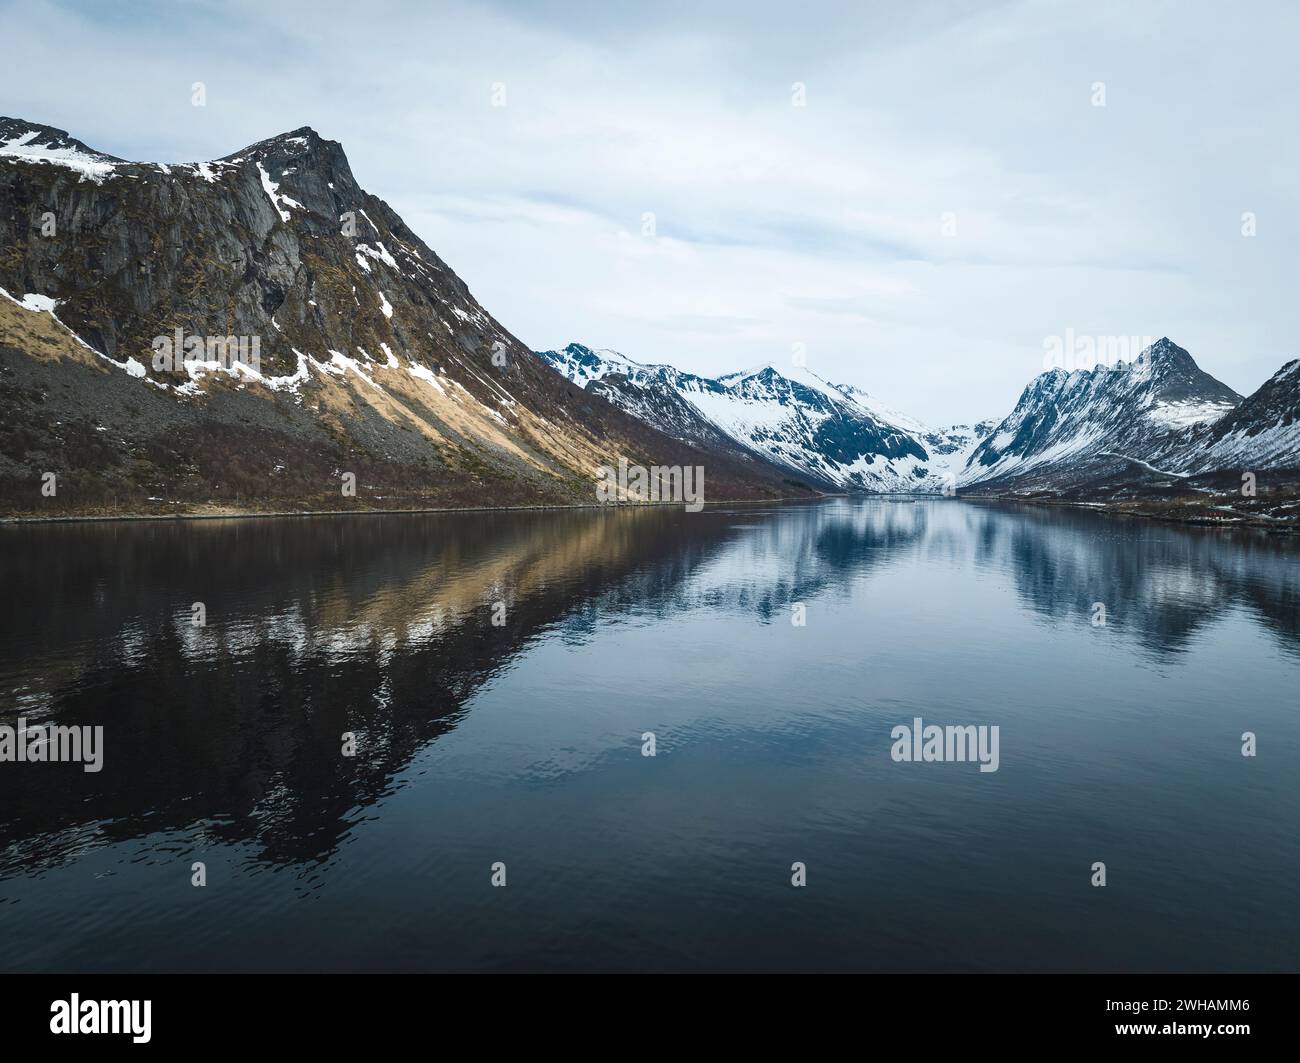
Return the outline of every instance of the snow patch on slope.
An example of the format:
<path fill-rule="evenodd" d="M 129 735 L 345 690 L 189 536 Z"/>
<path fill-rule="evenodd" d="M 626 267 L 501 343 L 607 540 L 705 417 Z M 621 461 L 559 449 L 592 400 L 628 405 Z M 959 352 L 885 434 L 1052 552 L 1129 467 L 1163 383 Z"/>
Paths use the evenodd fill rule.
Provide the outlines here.
<path fill-rule="evenodd" d="M 31 129 L 20 135 L 0 141 L 0 156 L 23 161 L 55 165 L 70 169 L 80 174 L 80 180 L 87 180 L 100 185 L 116 172 L 117 164 L 93 153 L 89 153 L 72 146 L 60 145 L 48 136 L 43 137 L 39 130 Z"/>
<path fill-rule="evenodd" d="M 271 180 L 269 174 L 258 160 L 255 164 L 261 181 L 262 186 L 282 222 L 287 222 L 291 219 L 289 212 L 280 206 L 281 202 L 297 206 L 297 204 L 286 196 L 278 194 L 279 184 Z"/>

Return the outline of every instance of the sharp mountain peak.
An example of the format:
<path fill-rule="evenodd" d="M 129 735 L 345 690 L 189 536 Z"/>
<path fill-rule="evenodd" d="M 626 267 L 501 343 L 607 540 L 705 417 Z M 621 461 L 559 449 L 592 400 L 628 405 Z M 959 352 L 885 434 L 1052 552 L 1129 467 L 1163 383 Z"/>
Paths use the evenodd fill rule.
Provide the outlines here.
<path fill-rule="evenodd" d="M 323 138 L 312 126 L 303 126 L 260 140 L 215 161 L 237 162 L 247 159 L 269 158 L 286 159 L 309 159 L 314 156 L 322 156 L 339 160 L 347 166 L 346 155 L 340 142 Z"/>

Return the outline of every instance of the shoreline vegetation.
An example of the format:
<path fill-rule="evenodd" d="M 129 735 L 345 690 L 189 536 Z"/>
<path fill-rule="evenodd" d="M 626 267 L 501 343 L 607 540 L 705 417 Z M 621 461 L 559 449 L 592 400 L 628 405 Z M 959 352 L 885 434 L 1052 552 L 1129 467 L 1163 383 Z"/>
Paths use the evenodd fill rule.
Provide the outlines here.
<path fill-rule="evenodd" d="M 681 508 L 682 502 L 561 503 L 491 506 L 360 507 L 349 509 L 303 509 L 197 508 L 175 513 L 96 513 L 45 515 L 30 513 L 0 515 L 0 525 L 12 525 L 203 520 L 313 518 L 317 517 L 595 510 L 614 511 L 653 508 Z M 1012 504 L 1089 510 L 1109 515 L 1212 528 L 1253 528 L 1289 534 L 1300 531 L 1296 516 L 1285 517 L 1238 511 L 1217 498 L 1214 505 L 1148 499 L 1082 500 L 1039 496 L 1029 497 L 1012 494 L 957 494 L 951 500 L 972 503 Z M 947 496 L 926 493 L 880 492 L 826 492 L 816 497 L 798 496 L 726 499 L 704 502 L 705 507 L 804 504 L 814 503 L 831 498 L 859 497 L 910 501 L 941 500 Z M 1300 501 L 1293 501 L 1289 508 L 1300 511 Z"/>
<path fill-rule="evenodd" d="M 1133 499 L 1090 500 L 993 494 L 959 495 L 963 501 L 974 502 L 982 501 L 1086 510 L 1119 517 L 1144 519 L 1167 523 L 1201 527 L 1230 529 L 1251 528 L 1286 534 L 1300 533 L 1300 523 L 1297 519 L 1300 503 L 1290 498 L 1282 506 L 1291 510 L 1291 516 L 1283 517 L 1264 512 L 1244 512 L 1233 508 L 1223 499 L 1189 501 L 1183 500 Z"/>
<path fill-rule="evenodd" d="M 23 513 L 0 516 L 0 525 L 129 521 L 158 521 L 353 516 L 419 514 L 463 514 L 505 512 L 597 510 L 617 511 L 652 508 L 682 508 L 683 502 L 663 501 L 659 502 L 557 503 L 490 506 L 428 506 L 401 508 L 373 507 L 319 510 L 199 509 L 173 513 L 102 513 L 43 515 Z M 760 505 L 816 502 L 826 498 L 848 496 L 841 493 L 828 493 L 812 497 L 802 496 L 726 499 L 705 502 L 704 506 Z"/>

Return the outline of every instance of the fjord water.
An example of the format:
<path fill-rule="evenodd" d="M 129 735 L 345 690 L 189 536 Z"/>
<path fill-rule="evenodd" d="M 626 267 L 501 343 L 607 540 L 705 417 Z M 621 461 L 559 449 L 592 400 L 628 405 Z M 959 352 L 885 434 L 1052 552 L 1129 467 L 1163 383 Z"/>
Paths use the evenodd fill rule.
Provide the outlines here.
<path fill-rule="evenodd" d="M 1086 512 L 875 498 L 790 506 L 273 519 L 0 527 L 0 723 L 103 725 L 105 753 L 99 774 L 71 764 L 0 763 L 0 968 L 7 970 L 1275 970 L 1299 963 L 1300 550 L 1293 538 L 1129 521 Z M 999 726 L 1000 766 L 892 761 L 890 729 L 919 717 L 927 723 Z M 1257 734 L 1258 756 L 1242 757 L 1244 731 Z M 793 862 L 806 864 L 807 886 L 791 886 Z M 1107 886 L 1091 886 L 1095 861 L 1106 863 Z M 356 756 L 341 755 L 343 732 L 356 733 Z M 206 886 L 191 885 L 194 861 L 206 864 Z M 193 602 L 205 603 L 207 627 L 193 626 Z M 506 864 L 506 887 L 490 883 L 496 861 Z M 642 756 L 644 732 L 654 732 L 657 756 Z"/>

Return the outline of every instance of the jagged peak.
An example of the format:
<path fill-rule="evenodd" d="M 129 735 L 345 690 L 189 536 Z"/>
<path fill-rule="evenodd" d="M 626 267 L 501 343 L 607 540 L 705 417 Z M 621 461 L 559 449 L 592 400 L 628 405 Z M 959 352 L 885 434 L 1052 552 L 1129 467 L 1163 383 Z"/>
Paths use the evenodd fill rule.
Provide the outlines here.
<path fill-rule="evenodd" d="M 1161 337 L 1136 353 L 1108 360 L 1099 358 L 1093 365 L 1071 369 L 1055 366 L 1045 370 L 1031 380 L 1022 397 L 1041 393 L 1048 390 L 1056 391 L 1070 385 L 1093 378 L 1119 379 L 1113 375 L 1118 372 L 1133 374 L 1139 379 L 1161 376 L 1170 372 L 1194 374 L 1203 372 L 1189 352 L 1166 337 Z"/>
<path fill-rule="evenodd" d="M 295 200 L 317 215 L 332 215 L 341 198 L 349 203 L 361 192 L 340 142 L 323 138 L 311 126 L 302 126 L 256 142 L 215 162 L 221 165 L 258 168 L 264 187 L 271 183 L 278 187 L 282 182 Z"/>
<path fill-rule="evenodd" d="M 296 129 L 278 134 L 253 143 L 218 160 L 235 162 L 250 158 L 264 157 L 270 155 L 284 156 L 303 155 L 321 148 L 334 148 L 342 152 L 341 143 L 324 139 L 311 126 L 302 126 Z"/>
<path fill-rule="evenodd" d="M 1200 368 L 1188 351 L 1175 343 L 1167 337 L 1162 337 L 1142 351 L 1138 363 L 1145 362 L 1154 366 L 1166 366 L 1196 370 Z"/>
<path fill-rule="evenodd" d="M 323 138 L 311 126 L 303 126 L 262 140 L 215 161 L 227 163 L 264 162 L 282 167 L 288 165 L 313 169 L 325 174 L 331 179 L 340 178 L 352 181 L 350 165 L 340 142 Z"/>

